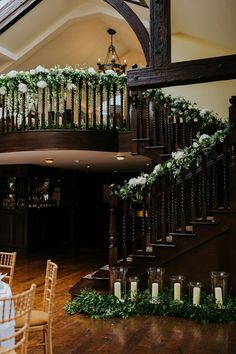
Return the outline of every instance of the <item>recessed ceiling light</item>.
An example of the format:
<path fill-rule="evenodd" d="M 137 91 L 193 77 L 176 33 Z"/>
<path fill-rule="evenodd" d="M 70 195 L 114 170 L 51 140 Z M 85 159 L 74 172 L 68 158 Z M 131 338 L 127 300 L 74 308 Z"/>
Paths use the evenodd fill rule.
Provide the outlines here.
<path fill-rule="evenodd" d="M 86 168 L 88 169 L 92 166 L 89 165 L 87 165 Z"/>
<path fill-rule="evenodd" d="M 45 163 L 49 164 L 53 164 L 54 163 L 54 159 L 52 158 L 46 158 L 45 161 Z"/>
<path fill-rule="evenodd" d="M 79 163 L 81 161 L 77 159 L 76 158 L 75 163 Z"/>

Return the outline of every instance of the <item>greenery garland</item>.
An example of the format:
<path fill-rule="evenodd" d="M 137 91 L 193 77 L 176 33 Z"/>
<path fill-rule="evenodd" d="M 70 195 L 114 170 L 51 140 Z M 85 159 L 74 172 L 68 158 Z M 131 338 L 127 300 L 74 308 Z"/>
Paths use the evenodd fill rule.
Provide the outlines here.
<path fill-rule="evenodd" d="M 184 171 L 189 169 L 193 165 L 199 166 L 204 156 L 210 153 L 217 143 L 221 143 L 225 140 L 229 130 L 229 122 L 219 118 L 218 115 L 208 109 L 198 109 L 196 103 L 192 103 L 182 97 L 173 97 L 169 94 L 165 94 L 161 89 L 150 89 L 143 92 L 143 96 L 150 99 L 158 105 L 169 107 L 168 115 L 173 117 L 178 113 L 179 117 L 184 118 L 186 122 L 198 120 L 199 126 L 199 131 L 192 145 L 184 148 L 172 153 L 172 157 L 167 161 L 161 164 L 156 165 L 150 174 L 143 173 L 139 176 L 135 178 L 131 178 L 129 181 L 125 181 L 123 186 L 117 185 L 115 192 L 121 199 L 131 198 L 135 200 L 142 191 L 149 188 L 158 178 L 168 174 L 176 178 L 181 175 Z M 211 135 L 201 133 L 206 127 L 210 127 L 214 129 L 215 133 Z"/>
<path fill-rule="evenodd" d="M 153 303 L 150 300 L 150 295 L 148 290 L 138 292 L 135 301 L 131 301 L 128 295 L 123 303 L 118 298 L 113 295 L 104 295 L 92 290 L 84 290 L 74 299 L 66 303 L 64 309 L 68 314 L 73 315 L 77 313 L 87 315 L 95 319 L 105 319 L 117 317 L 122 318 L 126 318 L 130 316 L 151 315 L 178 317 L 198 321 L 204 323 L 232 323 L 236 322 L 236 298 L 230 297 L 226 298 L 222 307 L 216 304 L 212 295 L 201 292 L 201 305 L 193 305 L 189 300 L 187 294 L 182 301 L 173 300 L 173 296 L 170 291 L 166 291 L 160 294 L 157 302 Z"/>

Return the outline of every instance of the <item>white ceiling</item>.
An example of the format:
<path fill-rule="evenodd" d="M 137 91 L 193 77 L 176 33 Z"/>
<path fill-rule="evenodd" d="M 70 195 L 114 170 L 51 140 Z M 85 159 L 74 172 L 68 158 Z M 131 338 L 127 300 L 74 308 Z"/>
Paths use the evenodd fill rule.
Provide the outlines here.
<path fill-rule="evenodd" d="M 146 65 L 140 44 L 132 30 L 120 15 L 110 6 L 102 0 L 44 0 L 0 36 L 0 70 L 6 72 L 13 69 L 20 70 L 27 70 L 38 65 L 53 66 L 58 64 L 62 66 L 68 64 L 73 65 L 77 64 L 96 67 L 97 57 L 104 58 L 109 44 L 109 38 L 107 32 L 107 28 L 114 28 L 117 32 L 113 42 L 121 59 L 127 59 L 129 68 L 134 62 L 141 66 Z M 192 50 L 191 46 L 203 44 L 208 48 L 207 55 L 211 56 L 215 53 L 236 53 L 235 35 L 236 31 L 236 0 L 172 0 L 172 31 L 173 53 L 177 60 L 183 60 L 175 50 L 175 43 L 184 42 L 186 50 L 184 54 L 188 59 L 188 48 Z M 116 161 L 114 153 L 107 153 L 76 151 L 35 151 L 29 153 L 23 152 L 0 154 L 0 164 L 25 163 L 35 163 L 43 166 L 46 157 L 52 157 L 55 161 L 53 166 L 85 170 L 89 164 L 91 171 L 138 171 L 144 171 L 151 168 L 145 165 L 150 161 L 140 156 L 132 156 L 127 151 L 125 161 Z M 141 18 L 148 30 L 149 24 L 149 10 L 133 4 L 129 4 Z M 78 164 L 74 160 L 79 160 Z"/>

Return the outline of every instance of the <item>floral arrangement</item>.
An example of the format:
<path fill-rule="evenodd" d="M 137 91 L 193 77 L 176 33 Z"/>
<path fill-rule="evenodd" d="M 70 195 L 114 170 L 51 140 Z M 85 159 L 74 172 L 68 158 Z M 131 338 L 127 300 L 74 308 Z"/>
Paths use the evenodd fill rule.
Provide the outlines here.
<path fill-rule="evenodd" d="M 5 74 L 0 74 L 0 94 L 5 95 L 10 90 L 16 90 L 21 93 L 36 93 L 38 89 L 43 89 L 50 86 L 52 89 L 56 89 L 60 85 L 65 85 L 68 90 L 76 90 L 78 86 L 79 81 L 84 80 L 91 86 L 103 84 L 107 87 L 113 83 L 117 84 L 119 88 L 126 86 L 126 74 L 118 75 L 112 70 L 108 70 L 104 73 L 96 72 L 94 68 L 73 68 L 69 66 L 62 68 L 58 66 L 48 69 L 40 65 L 28 71 L 17 71 L 13 70 Z"/>
<path fill-rule="evenodd" d="M 151 173 L 149 174 L 142 173 L 140 176 L 132 178 L 128 181 L 125 181 L 123 186 L 118 185 L 115 192 L 121 199 L 126 199 L 128 198 L 137 199 L 138 194 L 148 188 L 159 178 L 168 174 L 176 178 L 184 171 L 194 164 L 199 166 L 203 156 L 208 154 L 218 142 L 222 143 L 225 139 L 229 131 L 229 126 L 228 122 L 221 119 L 213 112 L 207 109 L 198 109 L 195 103 L 193 104 L 181 97 L 174 98 L 170 95 L 165 94 L 161 89 L 153 89 L 151 90 L 147 90 L 143 93 L 144 97 L 151 99 L 157 104 L 162 105 L 165 107 L 170 107 L 169 114 L 174 117 L 174 115 L 178 112 L 179 116 L 185 118 L 187 122 L 191 120 L 197 120 L 199 123 L 199 130 L 203 130 L 207 127 L 210 126 L 214 127 L 215 133 L 211 135 L 198 133 L 196 138 L 192 145 L 183 149 L 180 149 L 175 152 L 172 152 L 172 157 L 167 161 L 161 164 L 157 164 Z"/>

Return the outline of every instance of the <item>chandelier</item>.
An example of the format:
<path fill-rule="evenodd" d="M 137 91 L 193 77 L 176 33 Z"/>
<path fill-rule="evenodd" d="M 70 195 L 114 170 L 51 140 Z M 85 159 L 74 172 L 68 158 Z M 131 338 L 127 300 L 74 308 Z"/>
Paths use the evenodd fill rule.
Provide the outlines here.
<path fill-rule="evenodd" d="M 107 31 L 111 38 L 110 39 L 110 43 L 104 63 L 101 63 L 101 61 L 99 57 L 97 63 L 99 72 L 104 72 L 107 70 L 112 70 L 118 74 L 123 74 L 125 71 L 127 65 L 125 59 L 123 64 L 122 65 L 118 56 L 114 45 L 113 44 L 113 37 L 116 33 L 116 31 L 115 30 L 110 28 Z"/>

